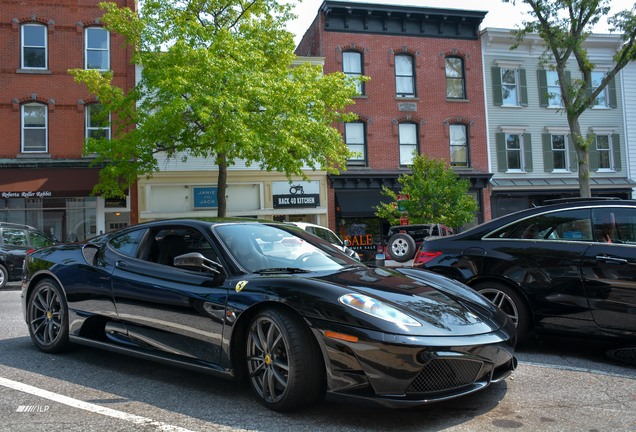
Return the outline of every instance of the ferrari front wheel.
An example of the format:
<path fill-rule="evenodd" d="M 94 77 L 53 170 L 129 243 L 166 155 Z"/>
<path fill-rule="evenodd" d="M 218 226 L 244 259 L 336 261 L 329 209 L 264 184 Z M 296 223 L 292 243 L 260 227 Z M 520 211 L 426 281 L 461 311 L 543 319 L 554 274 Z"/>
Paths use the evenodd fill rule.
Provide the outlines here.
<path fill-rule="evenodd" d="M 312 335 L 304 323 L 290 313 L 282 310 L 274 309 L 262 311 L 255 316 L 250 325 L 247 336 L 247 347 L 246 357 L 248 374 L 250 383 L 261 403 L 272 410 L 285 411 L 306 405 L 318 399 L 322 392 L 323 370 L 320 354 Z"/>
<path fill-rule="evenodd" d="M 68 307 L 61 288 L 56 282 L 50 279 L 44 279 L 38 283 L 28 298 L 27 307 L 27 320 L 29 333 L 32 340 L 36 347 L 42 351 L 49 353 L 61 352 L 68 348 L 69 342 Z"/>

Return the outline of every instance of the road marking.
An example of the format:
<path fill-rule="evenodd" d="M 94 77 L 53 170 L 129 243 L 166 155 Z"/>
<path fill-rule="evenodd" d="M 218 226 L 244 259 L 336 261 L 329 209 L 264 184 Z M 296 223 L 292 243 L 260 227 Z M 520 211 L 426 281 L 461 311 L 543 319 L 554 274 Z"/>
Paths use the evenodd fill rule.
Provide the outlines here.
<path fill-rule="evenodd" d="M 136 425 L 147 427 L 155 427 L 157 430 L 171 432 L 194 432 L 187 429 L 157 421 L 144 417 L 131 414 L 116 410 L 85 402 L 55 393 L 25 384 L 0 377 L 0 385 L 9 388 L 53 401 L 75 408 L 115 418 L 130 422 Z"/>

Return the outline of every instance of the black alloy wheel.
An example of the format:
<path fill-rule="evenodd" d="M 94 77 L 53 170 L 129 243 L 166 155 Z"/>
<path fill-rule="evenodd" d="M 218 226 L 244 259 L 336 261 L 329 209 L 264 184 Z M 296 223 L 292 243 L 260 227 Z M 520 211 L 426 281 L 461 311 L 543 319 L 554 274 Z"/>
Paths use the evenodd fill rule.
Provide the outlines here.
<path fill-rule="evenodd" d="M 492 303 L 504 312 L 511 320 L 515 324 L 517 332 L 517 340 L 521 341 L 526 337 L 530 327 L 530 315 L 525 303 L 518 293 L 506 286 L 496 282 L 486 282 L 475 285 L 473 288 L 488 299 Z"/>
<path fill-rule="evenodd" d="M 303 323 L 289 313 L 281 310 L 266 310 L 259 313 L 251 322 L 247 337 L 247 368 L 250 382 L 261 403 L 272 410 L 284 411 L 300 407 L 315 401 L 322 394 L 323 370 L 320 353 L 313 336 Z"/>
<path fill-rule="evenodd" d="M 67 304 L 61 289 L 57 283 L 50 279 L 44 279 L 38 283 L 28 299 L 27 308 L 27 320 L 29 332 L 32 340 L 37 347 L 42 351 L 49 353 L 61 352 L 69 347 L 69 335 L 68 312 Z"/>

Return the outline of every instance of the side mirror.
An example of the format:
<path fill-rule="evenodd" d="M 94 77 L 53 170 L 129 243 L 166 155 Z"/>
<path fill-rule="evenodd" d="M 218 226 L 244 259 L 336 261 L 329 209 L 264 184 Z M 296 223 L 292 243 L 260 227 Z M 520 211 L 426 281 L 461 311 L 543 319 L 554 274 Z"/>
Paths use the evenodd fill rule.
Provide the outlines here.
<path fill-rule="evenodd" d="M 345 239 L 343 243 L 344 243 L 344 246 L 349 247 L 351 243 L 350 242 L 348 239 Z"/>
<path fill-rule="evenodd" d="M 209 259 L 198 252 L 193 252 L 181 255 L 174 258 L 174 267 L 189 269 L 199 269 L 212 273 L 216 276 L 222 275 L 223 268 L 221 264 L 215 261 Z"/>

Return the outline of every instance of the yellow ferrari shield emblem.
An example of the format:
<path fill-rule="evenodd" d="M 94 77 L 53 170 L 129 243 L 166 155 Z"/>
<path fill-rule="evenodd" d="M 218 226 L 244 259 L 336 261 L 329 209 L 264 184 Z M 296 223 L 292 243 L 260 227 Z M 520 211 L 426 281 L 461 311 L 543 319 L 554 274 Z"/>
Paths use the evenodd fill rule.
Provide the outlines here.
<path fill-rule="evenodd" d="M 248 281 L 238 281 L 235 287 L 235 291 L 238 293 L 239 292 L 247 285 Z"/>

